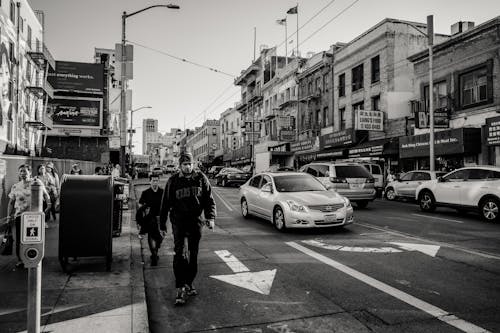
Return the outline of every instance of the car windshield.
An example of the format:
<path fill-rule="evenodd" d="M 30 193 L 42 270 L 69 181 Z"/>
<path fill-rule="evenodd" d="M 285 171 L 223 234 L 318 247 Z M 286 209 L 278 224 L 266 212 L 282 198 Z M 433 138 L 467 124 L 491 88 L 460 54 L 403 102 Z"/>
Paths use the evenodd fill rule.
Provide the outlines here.
<path fill-rule="evenodd" d="M 278 192 L 292 192 L 315 191 L 326 191 L 325 187 L 321 183 L 311 176 L 304 174 L 299 174 L 297 175 L 289 175 L 275 176 L 274 179 L 275 185 Z"/>
<path fill-rule="evenodd" d="M 336 173 L 336 177 L 339 178 L 372 178 L 371 174 L 366 169 L 366 168 L 360 165 L 336 165 L 335 167 Z"/>

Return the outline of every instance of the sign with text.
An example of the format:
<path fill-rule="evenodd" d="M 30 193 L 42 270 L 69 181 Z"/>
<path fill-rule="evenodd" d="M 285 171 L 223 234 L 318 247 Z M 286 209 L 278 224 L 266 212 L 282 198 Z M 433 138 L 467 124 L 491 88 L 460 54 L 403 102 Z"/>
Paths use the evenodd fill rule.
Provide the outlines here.
<path fill-rule="evenodd" d="M 434 114 L 434 127 L 437 128 L 449 128 L 449 119 L 448 112 L 435 111 Z M 422 111 L 420 111 L 416 113 L 415 120 L 415 127 L 421 129 L 425 128 L 429 128 L 429 113 Z"/>
<path fill-rule="evenodd" d="M 382 111 L 376 111 L 356 110 L 356 122 L 355 129 L 357 130 L 380 131 L 384 130 L 383 126 L 384 114 Z"/>
<path fill-rule="evenodd" d="M 63 127 L 71 126 L 89 128 L 100 128 L 102 125 L 102 99 L 92 98 L 72 98 L 69 97 L 65 98 L 57 98 L 51 101 L 48 106 L 48 112 L 51 116 L 54 128 L 65 126 Z"/>
<path fill-rule="evenodd" d="M 500 146 L 500 116 L 496 117 L 486 119 L 486 126 L 485 130 L 486 134 L 486 144 L 489 146 Z"/>
<path fill-rule="evenodd" d="M 296 132 L 295 130 L 281 130 L 280 133 L 280 141 L 293 141 L 295 140 L 295 136 Z"/>
<path fill-rule="evenodd" d="M 290 146 L 290 150 L 293 152 L 301 151 L 305 151 L 310 150 L 317 149 L 320 147 L 315 143 L 317 143 L 318 137 L 314 137 L 316 138 L 311 138 L 296 142 L 292 142 Z"/>
<path fill-rule="evenodd" d="M 64 91 L 69 91 L 89 93 L 97 93 L 102 94 L 104 82 L 104 64 L 84 63 L 76 62 L 56 61 L 56 68 L 55 72 L 48 72 L 48 79 L 49 82 L 55 90 Z"/>
<path fill-rule="evenodd" d="M 320 148 L 323 149 L 346 146 L 356 143 L 356 134 L 355 129 L 351 128 L 336 132 L 331 133 L 321 136 L 320 141 Z"/>
<path fill-rule="evenodd" d="M 42 222 L 44 215 L 40 212 L 31 212 L 22 214 L 21 242 L 24 244 L 30 244 L 41 243 L 43 239 L 42 237 L 42 233 L 44 226 Z"/>

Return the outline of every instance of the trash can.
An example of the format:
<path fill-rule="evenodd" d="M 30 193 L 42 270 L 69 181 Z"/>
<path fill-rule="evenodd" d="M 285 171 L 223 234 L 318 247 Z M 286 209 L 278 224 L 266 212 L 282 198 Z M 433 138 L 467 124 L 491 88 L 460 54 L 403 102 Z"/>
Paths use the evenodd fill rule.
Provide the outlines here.
<path fill-rule="evenodd" d="M 68 258 L 89 257 L 105 257 L 107 270 L 111 270 L 112 254 L 112 236 L 113 214 L 113 179 L 109 176 L 64 175 L 61 184 L 59 233 L 59 260 L 63 271 L 67 272 Z"/>
<path fill-rule="evenodd" d="M 125 193 L 125 187 L 128 187 L 128 184 L 122 181 L 115 179 L 113 185 L 114 200 L 113 209 L 113 226 L 112 233 L 114 237 L 120 237 L 122 230 L 122 216 L 123 218 L 122 212 L 125 208 L 125 200 L 129 200 L 128 199 Z"/>

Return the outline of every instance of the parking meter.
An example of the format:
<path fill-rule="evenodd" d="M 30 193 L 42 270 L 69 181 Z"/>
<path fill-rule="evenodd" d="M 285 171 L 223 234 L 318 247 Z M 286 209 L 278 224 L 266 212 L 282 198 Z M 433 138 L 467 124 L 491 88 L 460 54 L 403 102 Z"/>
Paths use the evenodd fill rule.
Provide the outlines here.
<path fill-rule="evenodd" d="M 26 212 L 21 214 L 21 223 L 20 252 L 19 254 L 26 268 L 34 268 L 40 263 L 44 255 L 45 227 L 45 214 L 42 212 Z"/>

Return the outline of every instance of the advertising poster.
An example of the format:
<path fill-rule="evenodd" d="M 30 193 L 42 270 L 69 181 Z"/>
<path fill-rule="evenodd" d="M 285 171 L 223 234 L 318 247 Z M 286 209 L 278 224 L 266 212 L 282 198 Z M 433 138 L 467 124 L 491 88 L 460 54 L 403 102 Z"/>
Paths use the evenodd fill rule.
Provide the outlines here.
<path fill-rule="evenodd" d="M 58 98 L 51 101 L 48 106 L 48 111 L 53 121 L 54 128 L 61 127 L 67 127 L 100 128 L 102 125 L 102 99 L 93 98 Z"/>
<path fill-rule="evenodd" d="M 56 91 L 68 91 L 88 93 L 97 93 L 102 94 L 104 82 L 104 64 L 98 64 L 74 62 L 56 61 L 56 68 L 55 72 L 49 72 L 47 78 L 49 82 Z"/>

